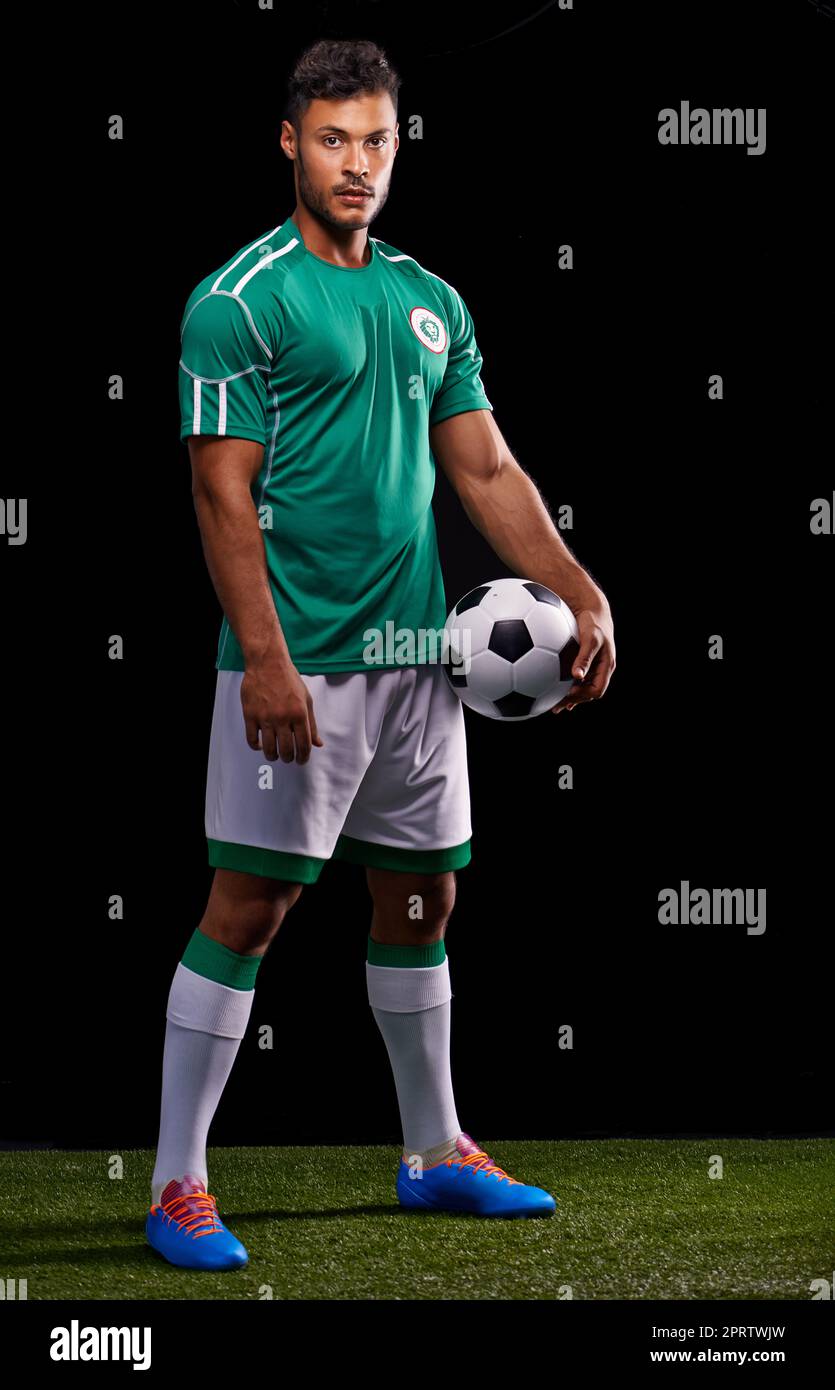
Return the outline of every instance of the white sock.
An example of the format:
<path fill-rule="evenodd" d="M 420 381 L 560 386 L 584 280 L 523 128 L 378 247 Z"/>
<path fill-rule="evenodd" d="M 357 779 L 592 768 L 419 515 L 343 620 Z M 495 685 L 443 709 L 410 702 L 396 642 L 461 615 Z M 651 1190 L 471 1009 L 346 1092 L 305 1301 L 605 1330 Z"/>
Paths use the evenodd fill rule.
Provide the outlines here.
<path fill-rule="evenodd" d="M 195 973 L 179 962 L 169 995 L 164 1048 L 160 1132 L 152 1183 L 152 1205 L 159 1202 L 163 1189 L 173 1179 L 181 1180 L 187 1172 L 208 1185 L 206 1146 L 209 1128 L 245 1032 L 256 991 L 234 989 Z"/>
<path fill-rule="evenodd" d="M 404 1149 L 403 1157 L 406 1162 L 410 1162 L 416 1157 L 420 1157 L 424 1169 L 433 1166 L 447 1159 L 458 1155 L 459 1151 L 456 1141 L 459 1136 L 455 1135 L 444 1143 L 426 1150 L 408 1152 Z"/>
<path fill-rule="evenodd" d="M 448 957 L 440 965 L 420 968 L 376 966 L 366 962 L 369 1003 L 386 1045 L 394 1077 L 403 1133 L 403 1149 L 406 1154 L 423 1153 L 448 1142 L 461 1132 L 453 1094 L 450 1063 L 451 996 Z"/>

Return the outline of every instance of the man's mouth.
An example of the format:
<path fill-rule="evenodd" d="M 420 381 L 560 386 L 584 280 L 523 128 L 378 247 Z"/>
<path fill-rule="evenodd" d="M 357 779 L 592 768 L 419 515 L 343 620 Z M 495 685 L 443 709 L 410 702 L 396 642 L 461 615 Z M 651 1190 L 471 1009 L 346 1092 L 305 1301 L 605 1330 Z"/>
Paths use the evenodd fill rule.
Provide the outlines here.
<path fill-rule="evenodd" d="M 361 189 L 348 189 L 337 194 L 338 197 L 357 200 L 371 197 L 371 193 L 367 190 Z"/>

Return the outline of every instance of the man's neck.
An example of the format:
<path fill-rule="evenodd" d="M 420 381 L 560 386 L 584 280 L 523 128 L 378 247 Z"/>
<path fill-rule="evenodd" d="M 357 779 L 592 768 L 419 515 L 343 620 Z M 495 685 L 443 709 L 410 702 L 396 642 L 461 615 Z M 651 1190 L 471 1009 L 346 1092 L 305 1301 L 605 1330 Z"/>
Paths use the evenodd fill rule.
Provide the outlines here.
<path fill-rule="evenodd" d="M 368 264 L 371 257 L 371 249 L 366 228 L 350 229 L 340 232 L 319 221 L 305 209 L 297 206 L 290 215 L 306 248 L 313 254 L 340 267 L 356 269 Z"/>

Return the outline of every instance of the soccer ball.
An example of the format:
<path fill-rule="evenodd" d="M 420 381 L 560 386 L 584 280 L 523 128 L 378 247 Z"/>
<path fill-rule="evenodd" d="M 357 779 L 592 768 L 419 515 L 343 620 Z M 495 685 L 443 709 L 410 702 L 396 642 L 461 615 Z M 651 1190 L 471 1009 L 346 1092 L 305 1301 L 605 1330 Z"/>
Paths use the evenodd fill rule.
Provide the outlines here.
<path fill-rule="evenodd" d="M 530 719 L 555 706 L 574 684 L 570 670 L 579 652 L 578 631 L 573 612 L 555 593 L 542 584 L 518 578 L 503 578 L 474 588 L 458 601 L 445 622 L 447 641 L 443 668 L 452 688 L 465 705 L 490 718 L 508 720 Z"/>

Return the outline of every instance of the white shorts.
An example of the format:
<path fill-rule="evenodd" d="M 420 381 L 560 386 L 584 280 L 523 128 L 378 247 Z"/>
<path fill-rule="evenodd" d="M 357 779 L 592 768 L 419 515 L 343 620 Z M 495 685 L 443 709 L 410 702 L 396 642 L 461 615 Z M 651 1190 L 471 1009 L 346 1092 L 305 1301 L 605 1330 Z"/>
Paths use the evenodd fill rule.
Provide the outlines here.
<path fill-rule="evenodd" d="M 324 747 L 313 746 L 307 763 L 270 761 L 247 744 L 240 695 L 243 671 L 218 670 L 209 752 L 205 821 L 210 865 L 301 883 L 313 883 L 331 857 L 375 867 L 422 873 L 436 873 L 465 866 L 470 860 L 471 819 L 463 707 L 437 662 L 378 670 L 301 675 L 312 696 L 317 725 Z"/>

